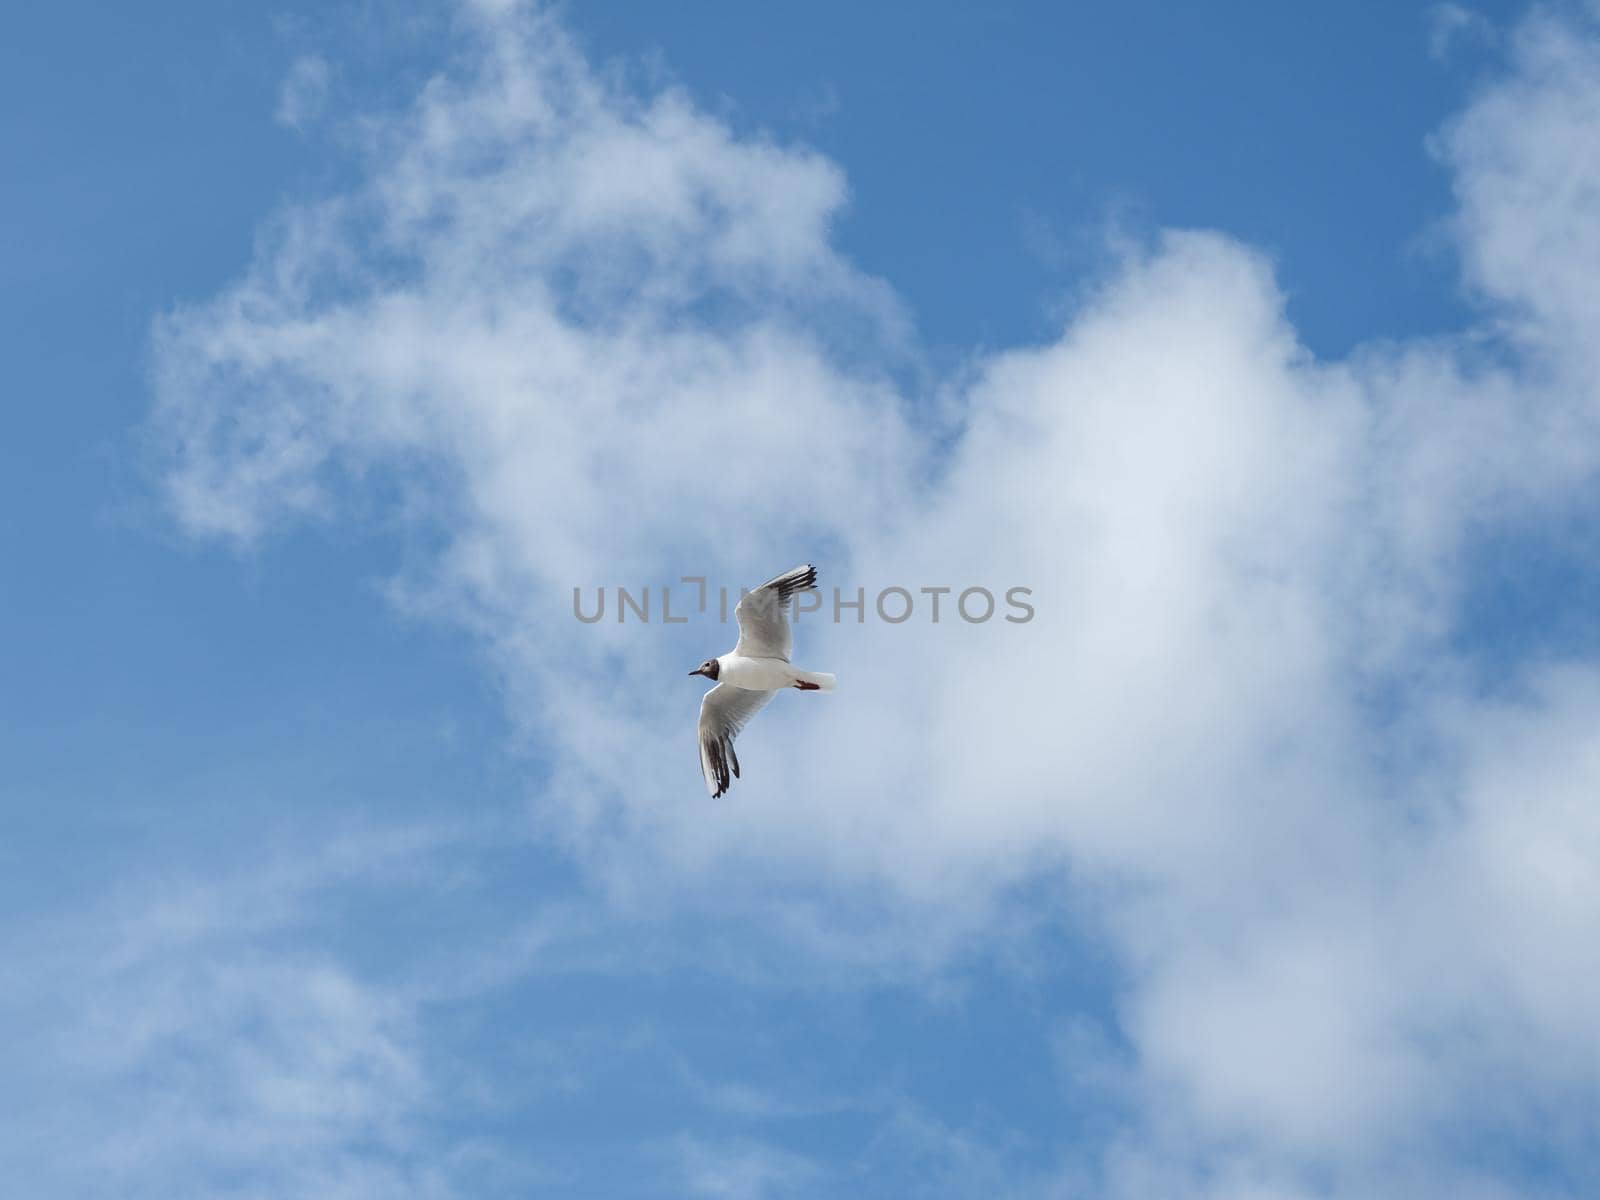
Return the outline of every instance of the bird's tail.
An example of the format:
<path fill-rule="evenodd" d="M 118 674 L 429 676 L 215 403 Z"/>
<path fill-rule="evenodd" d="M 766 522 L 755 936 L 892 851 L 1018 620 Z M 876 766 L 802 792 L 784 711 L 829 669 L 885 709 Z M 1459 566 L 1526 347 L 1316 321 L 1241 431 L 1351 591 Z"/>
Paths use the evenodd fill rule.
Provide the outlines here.
<path fill-rule="evenodd" d="M 810 685 L 804 690 L 834 690 L 836 686 L 836 677 L 831 674 L 796 670 L 795 674 L 799 685 Z"/>

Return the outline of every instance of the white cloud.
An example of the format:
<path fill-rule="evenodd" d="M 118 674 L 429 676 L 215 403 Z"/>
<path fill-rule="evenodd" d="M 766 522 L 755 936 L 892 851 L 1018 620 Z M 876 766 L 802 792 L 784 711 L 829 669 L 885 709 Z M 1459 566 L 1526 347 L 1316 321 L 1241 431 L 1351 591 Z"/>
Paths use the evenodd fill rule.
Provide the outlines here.
<path fill-rule="evenodd" d="M 1460 244 L 1469 280 L 1501 306 L 1499 311 L 1518 339 L 1548 353 L 1554 364 L 1571 370 L 1572 399 L 1582 402 L 1579 411 L 1565 415 L 1580 425 L 1572 432 L 1594 435 L 1594 369 L 1600 358 L 1593 333 L 1600 318 L 1600 297 L 1593 283 L 1593 268 L 1600 259 L 1600 235 L 1593 220 L 1600 178 L 1593 133 L 1600 116 L 1600 45 L 1592 34 L 1576 36 L 1570 24 L 1541 9 L 1518 28 L 1513 44 L 1513 75 L 1480 98 L 1445 131 L 1439 148 L 1455 169 Z"/>
<path fill-rule="evenodd" d="M 1574 940 L 1596 916 L 1592 665 L 1529 672 L 1522 698 L 1480 697 L 1452 636 L 1482 536 L 1570 513 L 1600 460 L 1593 346 L 1600 345 L 1600 52 L 1591 31 L 1541 15 L 1524 26 L 1510 75 L 1477 99 L 1437 144 L 1456 177 L 1461 257 L 1486 306 L 1484 327 L 1456 340 L 1366 347 L 1344 362 L 1318 362 L 1296 341 L 1266 259 L 1222 234 L 1171 232 L 1129 256 L 1051 344 L 994 356 L 938 405 L 900 395 L 891 381 L 909 346 L 897 301 L 833 250 L 828 232 L 846 192 L 839 170 L 810 151 L 737 136 L 675 91 L 642 98 L 590 69 L 549 18 L 500 5 L 475 14 L 468 65 L 429 84 L 412 110 L 376 127 L 367 188 L 284 216 L 237 287 L 164 320 L 157 334 L 157 427 L 171 451 L 166 479 L 177 516 L 191 532 L 251 542 L 294 514 L 334 519 L 373 471 L 400 487 L 419 547 L 442 546 L 396 588 L 402 600 L 478 630 L 548 771 L 536 817 L 626 899 L 781 898 L 794 930 L 838 902 L 910 917 L 936 957 L 948 938 L 982 927 L 1013 883 L 1064 870 L 1117 949 L 1130 981 L 1121 1011 L 1143 1123 L 1106 1169 L 1133 1194 L 1180 1177 L 1200 1195 L 1456 1194 L 1494 1182 L 1448 1169 L 1441 1130 L 1519 1126 L 1487 1089 L 1555 1108 L 1592 1094 L 1600 1080 L 1591 1031 L 1600 971 Z M 688 570 L 736 583 L 813 553 L 838 582 L 1033 586 L 1040 616 L 1028 626 L 816 626 L 803 639 L 804 658 L 840 670 L 843 692 L 750 729 L 738 805 L 703 801 L 684 733 L 695 702 L 660 683 L 705 651 L 660 627 L 576 626 L 568 608 L 574 584 L 668 582 Z"/>

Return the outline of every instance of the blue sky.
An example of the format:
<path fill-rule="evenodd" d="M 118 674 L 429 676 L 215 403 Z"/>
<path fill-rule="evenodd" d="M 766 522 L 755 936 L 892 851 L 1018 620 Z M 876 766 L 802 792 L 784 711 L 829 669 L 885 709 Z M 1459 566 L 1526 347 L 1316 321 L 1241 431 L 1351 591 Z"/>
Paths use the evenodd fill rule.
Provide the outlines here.
<path fill-rule="evenodd" d="M 1584 6 L 1346 4 L 1308 18 L 1274 5 L 968 6 L 524 5 L 199 5 L 22 14 L 0 53 L 10 182 L 0 193 L 12 433 L 2 444 L 0 782 L 12 834 L 0 850 L 6 1058 L 0 1156 L 36 1196 L 1577 1196 L 1598 1167 L 1600 750 L 1595 541 L 1600 26 Z M 829 586 L 1032 586 L 1040 616 L 1027 626 L 820 624 L 801 632 L 800 661 L 842 676 L 836 696 L 780 698 L 740 742 L 747 779 L 718 802 L 703 796 L 688 732 L 701 689 L 682 672 L 725 643 L 716 623 L 579 626 L 571 587 L 656 585 L 692 573 L 738 587 L 810 557 Z"/>

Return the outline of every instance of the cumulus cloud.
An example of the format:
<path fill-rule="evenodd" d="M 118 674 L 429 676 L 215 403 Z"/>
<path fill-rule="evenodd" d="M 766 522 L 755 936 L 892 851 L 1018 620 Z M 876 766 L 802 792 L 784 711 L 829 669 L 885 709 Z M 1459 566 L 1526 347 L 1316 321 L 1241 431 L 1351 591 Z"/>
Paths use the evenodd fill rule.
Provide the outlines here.
<path fill-rule="evenodd" d="M 544 767 L 532 813 L 617 896 L 784 904 L 794 937 L 840 906 L 916 923 L 929 954 L 985 925 L 1031 879 L 1058 878 L 1116 952 L 1135 1126 L 1106 1151 L 1105 1186 L 1135 1195 L 1491 1194 L 1496 1169 L 1456 1170 L 1450 1148 L 1475 1129 L 1530 1140 L 1555 1136 L 1525 1114 L 1575 1108 L 1600 1084 L 1590 1013 L 1600 1001 L 1600 965 L 1577 943 L 1596 915 L 1597 664 L 1532 662 L 1486 688 L 1462 636 L 1475 563 L 1490 542 L 1572 516 L 1600 463 L 1595 345 L 1600 345 L 1600 47 L 1591 28 L 1541 14 L 1521 27 L 1509 69 L 1436 140 L 1457 184 L 1459 251 L 1484 320 L 1455 339 L 1365 346 L 1342 362 L 1317 361 L 1295 338 L 1267 258 L 1221 233 L 1168 231 L 1128 253 L 1050 343 L 994 355 L 929 397 L 903 386 L 915 347 L 893 291 L 852 266 L 829 241 L 847 190 L 839 168 L 806 149 L 736 134 L 675 90 L 642 94 L 591 67 L 548 15 L 498 4 L 463 16 L 467 52 L 405 111 L 372 125 L 367 181 L 358 191 L 283 213 L 235 287 L 163 318 L 156 333 L 156 414 L 172 511 L 191 533 L 253 544 L 290 519 L 340 520 L 379 479 L 421 564 L 394 585 L 400 603 L 476 630 Z M 573 622 L 571 587 L 705 575 L 732 585 L 812 555 L 845 585 L 1032 587 L 1039 616 L 1028 625 L 813 624 L 803 655 L 842 674 L 837 704 L 792 705 L 781 738 L 751 727 L 738 805 L 703 800 L 686 731 L 694 700 L 664 686 L 725 630 Z M 839 944 L 840 953 L 916 953 L 898 936 Z M 1561 1136 L 1592 1161 L 1594 1123 L 1570 1117 Z"/>

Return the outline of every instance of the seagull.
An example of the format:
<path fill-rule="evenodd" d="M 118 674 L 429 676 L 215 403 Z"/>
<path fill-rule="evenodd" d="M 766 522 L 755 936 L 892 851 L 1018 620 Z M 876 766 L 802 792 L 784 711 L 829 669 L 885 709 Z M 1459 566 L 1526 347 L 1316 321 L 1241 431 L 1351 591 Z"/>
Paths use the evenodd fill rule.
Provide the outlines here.
<path fill-rule="evenodd" d="M 734 611 L 741 633 L 732 652 L 705 661 L 689 675 L 702 675 L 718 684 L 703 696 L 698 727 L 701 766 L 708 791 L 714 800 L 728 791 L 732 777 L 739 777 L 739 763 L 731 743 L 748 722 L 779 690 L 792 687 L 804 691 L 833 690 L 836 684 L 834 675 L 799 670 L 789 663 L 793 635 L 786 616 L 790 599 L 798 592 L 815 590 L 817 574 L 814 565 L 804 564 L 780 575 L 743 596 Z"/>

